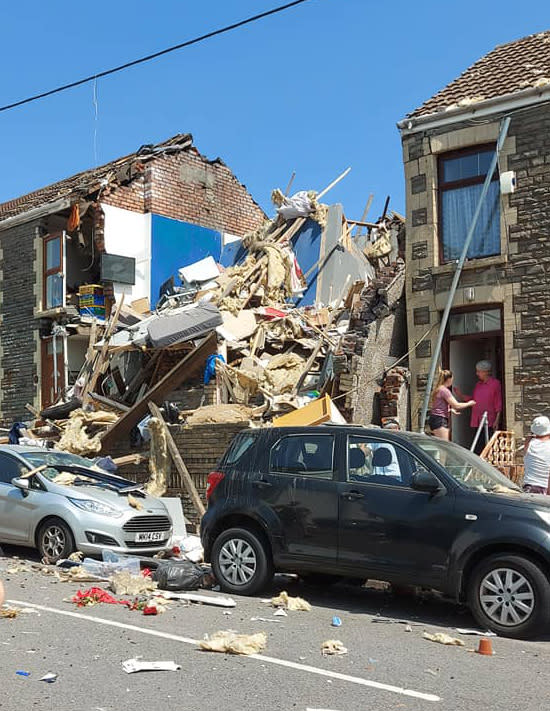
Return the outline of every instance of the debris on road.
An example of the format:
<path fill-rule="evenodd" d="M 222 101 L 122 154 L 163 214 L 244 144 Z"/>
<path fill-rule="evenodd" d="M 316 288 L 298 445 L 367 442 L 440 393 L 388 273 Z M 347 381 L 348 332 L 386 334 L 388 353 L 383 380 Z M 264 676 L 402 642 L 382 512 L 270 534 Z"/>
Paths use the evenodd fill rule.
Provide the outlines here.
<path fill-rule="evenodd" d="M 465 646 L 464 641 L 450 636 L 445 633 L 437 633 L 433 634 L 425 632 L 423 634 L 423 638 L 440 644 L 451 646 Z"/>
<path fill-rule="evenodd" d="M 43 681 L 47 683 L 53 683 L 57 680 L 58 676 L 58 674 L 50 672 L 49 672 L 39 679 L 39 681 Z"/>
<path fill-rule="evenodd" d="M 491 631 L 483 631 L 475 629 L 465 628 L 455 628 L 459 634 L 486 637 L 495 637 L 498 635 Z"/>
<path fill-rule="evenodd" d="M 348 653 L 348 649 L 344 646 L 342 642 L 338 640 L 328 640 L 323 642 L 321 646 L 321 653 L 323 656 L 334 655 L 343 655 Z"/>
<path fill-rule="evenodd" d="M 249 621 L 256 622 L 276 623 L 280 623 L 283 621 L 279 620 L 276 620 L 271 618 L 259 617 L 251 617 Z"/>
<path fill-rule="evenodd" d="M 288 616 L 286 610 L 282 608 L 278 608 L 273 614 L 273 616 L 287 617 Z"/>
<path fill-rule="evenodd" d="M 142 575 L 133 575 L 127 571 L 122 571 L 116 573 L 110 577 L 109 588 L 117 595 L 139 595 L 148 594 L 157 589 L 157 583 L 152 580 L 151 577 Z"/>
<path fill-rule="evenodd" d="M 210 636 L 206 636 L 199 644 L 201 649 L 206 651 L 219 652 L 240 655 L 250 655 L 260 653 L 266 646 L 267 642 L 267 638 L 266 634 L 262 632 L 251 635 L 238 634 L 230 630 L 228 631 L 220 631 Z"/>
<path fill-rule="evenodd" d="M 292 611 L 311 611 L 311 605 L 301 597 L 290 597 L 286 591 L 282 591 L 279 595 L 271 599 L 271 605 L 274 607 L 281 608 Z"/>
<path fill-rule="evenodd" d="M 236 607 L 236 602 L 231 598 L 223 596 L 209 596 L 205 594 L 193 593 L 181 593 L 169 591 L 158 591 L 155 596 L 170 599 L 174 599 L 203 604 L 229 608 Z"/>
<path fill-rule="evenodd" d="M 7 619 L 14 619 L 19 615 L 20 611 L 18 608 L 7 607 L 3 608 L 0 608 L 0 618 Z"/>
<path fill-rule="evenodd" d="M 129 605 L 129 601 L 120 601 L 116 599 L 100 587 L 92 587 L 86 590 L 78 590 L 76 594 L 71 598 L 71 602 L 75 603 L 79 607 L 85 607 L 103 603 L 110 604 L 120 604 Z"/>
<path fill-rule="evenodd" d="M 342 621 L 340 617 L 336 616 L 333 616 L 331 624 L 332 627 L 339 627 L 342 625 Z"/>
<path fill-rule="evenodd" d="M 142 661 L 139 657 L 122 662 L 123 669 L 127 674 L 144 671 L 176 671 L 181 670 L 181 666 L 172 661 Z"/>
<path fill-rule="evenodd" d="M 27 671 L 22 670 L 18 670 L 14 673 L 16 673 L 16 675 L 23 677 L 30 677 L 31 675 L 31 673 Z"/>

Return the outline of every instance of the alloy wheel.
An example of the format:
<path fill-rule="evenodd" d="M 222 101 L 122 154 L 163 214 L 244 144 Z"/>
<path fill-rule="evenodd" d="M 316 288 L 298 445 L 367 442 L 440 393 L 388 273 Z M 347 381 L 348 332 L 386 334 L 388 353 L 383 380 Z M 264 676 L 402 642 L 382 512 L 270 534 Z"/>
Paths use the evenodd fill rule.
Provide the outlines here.
<path fill-rule="evenodd" d="M 527 578 L 516 570 L 509 568 L 498 568 L 487 573 L 481 581 L 479 591 L 480 602 L 483 612 L 494 622 L 507 627 L 513 627 L 524 623 L 532 614 L 535 608 L 535 594 L 531 584 Z"/>
<path fill-rule="evenodd" d="M 48 558 L 55 559 L 61 557 L 65 549 L 66 543 L 66 535 L 62 528 L 54 524 L 52 524 L 45 529 L 42 536 L 42 548 L 45 554 Z"/>
<path fill-rule="evenodd" d="M 226 580 L 235 585 L 245 585 L 253 578 L 256 572 L 258 563 L 256 553 L 250 544 L 245 540 L 236 538 L 226 541 L 219 552 L 219 566 L 222 573 Z"/>

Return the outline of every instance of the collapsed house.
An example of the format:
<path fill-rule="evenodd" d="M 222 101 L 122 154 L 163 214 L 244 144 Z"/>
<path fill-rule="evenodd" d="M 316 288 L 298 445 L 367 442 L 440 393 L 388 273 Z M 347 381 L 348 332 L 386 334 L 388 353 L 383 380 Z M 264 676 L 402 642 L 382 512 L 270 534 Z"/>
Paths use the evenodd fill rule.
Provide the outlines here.
<path fill-rule="evenodd" d="M 161 492 L 182 493 L 184 487 L 191 505 L 185 512 L 191 521 L 201 510 L 207 474 L 235 432 L 250 425 L 312 424 L 328 421 L 383 424 L 385 419 L 396 419 L 402 427 L 408 426 L 408 372 L 400 365 L 406 349 L 405 309 L 403 301 L 405 220 L 399 214 L 386 211 L 374 223 L 346 219 L 341 205 L 327 205 L 321 201 L 327 191 L 300 192 L 290 198 L 277 189 L 272 196 L 276 207 L 274 219 L 254 219 L 244 235 L 220 240 L 208 254 L 176 240 L 161 270 L 154 273 L 158 286 L 157 301 L 141 296 L 134 289 L 122 289 L 113 277 L 112 283 L 100 277 L 99 284 L 81 285 L 79 298 L 85 295 L 77 329 L 87 317 L 82 363 L 70 387 L 56 390 L 57 398 L 39 411 L 30 401 L 25 406 L 36 416 L 27 424 L 26 439 L 90 457 L 110 454 L 124 465 L 136 462 L 128 453 L 152 450 L 145 461 L 124 473 L 140 480 L 148 478 Z M 101 305 L 95 303 L 102 283 L 112 296 Z M 195 460 L 182 438 L 202 453 Z M 206 429 L 216 433 L 205 453 Z M 199 428 L 201 437 L 189 440 L 189 431 Z"/>

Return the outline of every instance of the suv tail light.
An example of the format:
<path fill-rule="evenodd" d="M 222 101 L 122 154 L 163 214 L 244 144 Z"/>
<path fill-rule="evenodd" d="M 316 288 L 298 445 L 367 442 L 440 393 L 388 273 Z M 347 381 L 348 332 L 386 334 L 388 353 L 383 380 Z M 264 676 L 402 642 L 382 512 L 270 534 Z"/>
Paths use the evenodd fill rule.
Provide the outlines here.
<path fill-rule="evenodd" d="M 206 494 L 206 500 L 209 500 L 213 492 L 217 486 L 224 478 L 224 473 L 215 471 L 210 473 L 207 479 Z"/>

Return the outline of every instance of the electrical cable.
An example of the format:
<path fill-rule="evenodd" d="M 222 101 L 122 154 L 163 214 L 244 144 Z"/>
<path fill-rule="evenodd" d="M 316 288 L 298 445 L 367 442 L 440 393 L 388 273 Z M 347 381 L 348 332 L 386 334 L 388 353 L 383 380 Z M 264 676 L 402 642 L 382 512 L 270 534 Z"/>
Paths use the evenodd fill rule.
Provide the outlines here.
<path fill-rule="evenodd" d="M 308 1 L 309 0 L 295 0 L 286 4 L 223 27 L 165 49 L 131 61 L 107 70 L 102 71 L 81 79 L 9 104 L 0 107 L 0 113 L 32 102 L 82 85 L 152 60 L 172 52 L 201 42 L 211 38 L 231 31 L 256 21 L 281 12 Z"/>

